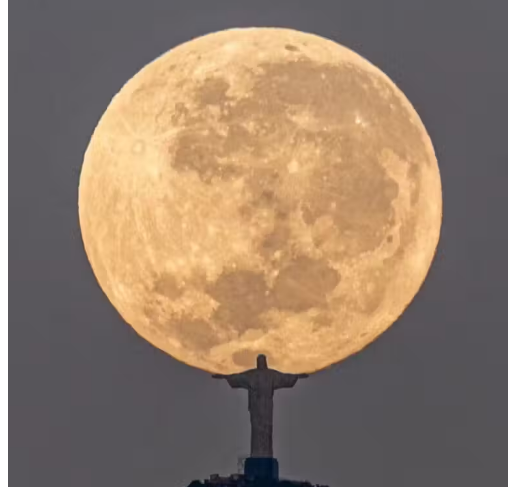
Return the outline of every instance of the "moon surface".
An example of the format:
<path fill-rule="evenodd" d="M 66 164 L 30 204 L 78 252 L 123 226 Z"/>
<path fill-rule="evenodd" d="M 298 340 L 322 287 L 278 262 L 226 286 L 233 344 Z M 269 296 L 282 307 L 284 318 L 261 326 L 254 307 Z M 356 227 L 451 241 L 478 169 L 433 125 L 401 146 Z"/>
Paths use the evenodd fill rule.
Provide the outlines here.
<path fill-rule="evenodd" d="M 362 349 L 390 326 L 414 298 L 429 271 L 439 238 L 442 210 L 441 180 L 432 144 L 420 118 L 406 97 L 384 73 L 354 52 L 330 40 L 315 35 L 282 28 L 231 29 L 203 36 L 178 46 L 147 65 L 123 86 L 100 119 L 86 152 L 79 186 L 79 215 L 85 249 L 100 286 L 119 313 L 143 338 L 182 362 L 212 372 L 230 373 L 254 367 L 256 354 L 265 353 L 272 367 L 288 372 L 311 372 L 323 369 Z"/>

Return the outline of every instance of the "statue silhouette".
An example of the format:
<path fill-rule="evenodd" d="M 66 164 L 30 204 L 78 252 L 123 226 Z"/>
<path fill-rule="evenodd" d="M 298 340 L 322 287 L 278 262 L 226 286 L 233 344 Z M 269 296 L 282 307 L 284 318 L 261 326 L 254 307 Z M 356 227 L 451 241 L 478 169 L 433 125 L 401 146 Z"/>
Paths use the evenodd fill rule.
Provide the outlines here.
<path fill-rule="evenodd" d="M 273 395 L 275 390 L 282 388 L 292 388 L 299 379 L 307 378 L 309 374 L 292 374 L 284 373 L 268 368 L 266 356 L 261 354 L 257 358 L 257 368 L 248 370 L 244 372 L 229 375 L 217 374 L 212 375 L 213 378 L 226 379 L 232 388 L 243 388 L 248 390 L 248 406 L 250 414 L 251 430 L 251 457 L 260 458 L 273 458 L 273 450 L 272 434 L 273 430 Z"/>

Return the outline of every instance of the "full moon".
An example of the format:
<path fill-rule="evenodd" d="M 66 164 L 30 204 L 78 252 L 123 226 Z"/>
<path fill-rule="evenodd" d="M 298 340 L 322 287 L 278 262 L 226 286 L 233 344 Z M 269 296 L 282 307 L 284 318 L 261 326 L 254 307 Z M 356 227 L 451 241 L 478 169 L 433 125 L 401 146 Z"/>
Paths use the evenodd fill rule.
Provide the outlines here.
<path fill-rule="evenodd" d="M 419 290 L 430 268 L 439 238 L 442 210 L 441 181 L 432 143 L 418 114 L 398 87 L 377 67 L 347 48 L 319 36 L 282 28 L 248 28 L 228 30 L 202 36 L 176 47 L 144 67 L 123 86 L 100 119 L 85 154 L 79 186 L 79 215 L 85 249 L 98 283 L 117 311 L 141 336 L 179 361 L 210 372 L 231 373 L 254 367 L 257 353 L 265 353 L 272 367 L 289 373 L 312 372 L 328 367 L 361 350 L 397 320 Z"/>

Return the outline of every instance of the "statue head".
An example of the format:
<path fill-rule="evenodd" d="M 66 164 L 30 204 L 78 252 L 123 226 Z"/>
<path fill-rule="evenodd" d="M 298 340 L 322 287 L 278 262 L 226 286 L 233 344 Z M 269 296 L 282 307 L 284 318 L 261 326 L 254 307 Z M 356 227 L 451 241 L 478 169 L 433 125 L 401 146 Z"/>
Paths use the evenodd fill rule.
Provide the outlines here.
<path fill-rule="evenodd" d="M 257 368 L 260 369 L 266 369 L 268 368 L 267 363 L 267 359 L 265 355 L 263 354 L 259 354 L 257 357 Z"/>

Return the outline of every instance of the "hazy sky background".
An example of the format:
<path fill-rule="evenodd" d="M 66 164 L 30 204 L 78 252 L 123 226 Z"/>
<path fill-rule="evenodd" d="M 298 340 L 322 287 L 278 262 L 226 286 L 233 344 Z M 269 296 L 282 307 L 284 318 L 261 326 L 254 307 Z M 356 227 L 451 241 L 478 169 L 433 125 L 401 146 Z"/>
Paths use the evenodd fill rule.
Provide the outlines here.
<path fill-rule="evenodd" d="M 246 394 L 176 361 L 149 345 L 122 321 L 97 284 L 83 250 L 77 216 L 77 186 L 83 155 L 93 130 L 113 95 L 144 65 L 175 45 L 206 33 L 230 27 L 283 26 L 319 34 L 353 48 L 387 73 L 402 88 L 421 116 L 435 145 L 443 181 L 444 217 L 439 251 L 423 288 L 401 319 L 364 352 L 287 390 L 276 393 L 275 450 L 283 476 L 341 487 L 468 487 L 508 485 L 508 471 L 505 466 L 508 436 L 508 317 L 508 133 L 508 3 L 504 0 L 418 0 L 250 1 L 16 0 L 10 4 L 10 375 L 10 487 L 185 487 L 192 479 L 236 472 L 237 455 L 249 452 L 249 425 Z"/>

